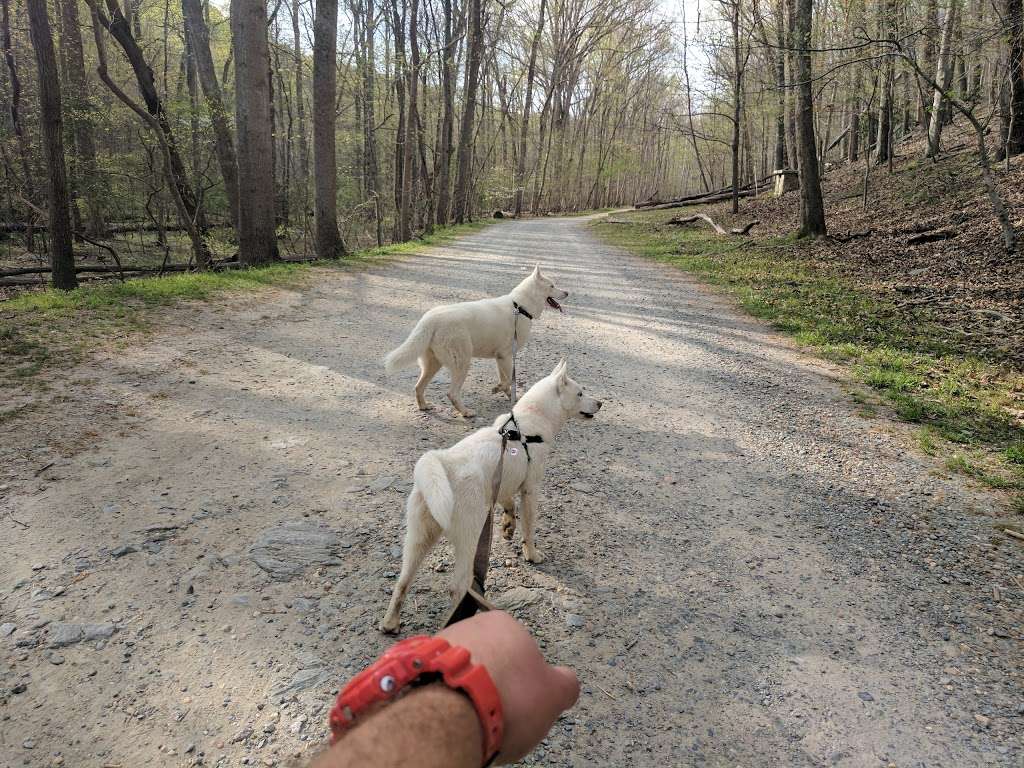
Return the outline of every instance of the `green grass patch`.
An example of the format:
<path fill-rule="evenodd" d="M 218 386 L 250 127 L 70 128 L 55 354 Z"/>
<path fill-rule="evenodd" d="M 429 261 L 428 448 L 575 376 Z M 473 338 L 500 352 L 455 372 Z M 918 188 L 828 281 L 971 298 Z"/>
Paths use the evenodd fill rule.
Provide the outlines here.
<path fill-rule="evenodd" d="M 673 211 L 627 214 L 636 222 L 627 224 L 598 221 L 592 226 L 602 239 L 638 254 L 680 268 L 732 295 L 743 308 L 826 358 L 849 367 L 855 377 L 872 389 L 905 421 L 922 425 L 916 441 L 924 452 L 938 456 L 967 448 L 981 453 L 984 459 L 973 463 L 956 453 L 947 468 L 968 475 L 989 487 L 1024 490 L 1024 426 L 1014 413 L 1024 409 L 1024 375 L 965 347 L 964 337 L 955 329 L 931 320 L 926 311 L 900 308 L 890 295 L 832 272 L 827 265 L 813 261 L 811 247 L 787 237 L 761 240 L 720 237 L 701 229 L 664 225 Z"/>
<path fill-rule="evenodd" d="M 151 310 L 184 301 L 202 301 L 233 293 L 257 291 L 273 287 L 297 287 L 310 277 L 314 268 L 350 269 L 417 252 L 426 246 L 443 244 L 456 237 L 481 230 L 490 224 L 489 220 L 438 229 L 418 240 L 359 251 L 337 260 L 300 263 L 277 263 L 262 267 L 201 273 L 181 273 L 160 277 L 130 279 L 124 282 L 89 283 L 71 292 L 48 290 L 23 293 L 0 304 L 0 383 L 30 386 L 41 372 L 50 367 L 66 366 L 79 360 L 84 353 L 102 343 L 109 343 L 149 329 Z"/>

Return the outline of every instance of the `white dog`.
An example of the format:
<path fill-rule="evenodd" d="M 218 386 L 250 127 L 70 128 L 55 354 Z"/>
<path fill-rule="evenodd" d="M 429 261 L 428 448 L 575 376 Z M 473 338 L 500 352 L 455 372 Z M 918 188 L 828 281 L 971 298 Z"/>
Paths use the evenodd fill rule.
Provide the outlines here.
<path fill-rule="evenodd" d="M 539 318 L 546 305 L 562 311 L 558 302 L 568 296 L 568 292 L 557 289 L 552 281 L 543 276 L 538 265 L 532 273 L 506 296 L 437 307 L 428 311 L 420 320 L 404 343 L 386 356 L 384 361 L 387 373 L 391 374 L 418 360 L 421 372 L 415 387 L 416 402 L 420 410 L 428 410 L 432 407 L 424 399 L 424 389 L 443 366 L 449 370 L 451 379 L 448 396 L 456 410 L 465 418 L 472 418 L 474 414 L 461 403 L 460 395 L 472 358 L 491 358 L 497 361 L 499 382 L 491 392 L 509 392 L 512 383 L 513 339 L 520 350 L 529 340 L 532 321 Z"/>
<path fill-rule="evenodd" d="M 581 386 L 567 376 L 567 364 L 563 359 L 552 373 L 531 387 L 514 408 L 514 422 L 507 413 L 497 418 L 493 426 L 479 429 L 449 449 L 428 451 L 414 467 L 414 485 L 406 504 L 407 527 L 404 545 L 402 570 L 380 628 L 385 633 L 399 630 L 401 606 L 414 575 L 442 532 L 453 546 L 455 563 L 451 589 L 453 605 L 458 603 L 472 585 L 474 557 L 481 530 L 496 501 L 504 510 L 501 525 L 505 537 L 510 540 L 515 529 L 514 504 L 519 496 L 524 557 L 535 564 L 544 560 L 534 542 L 538 490 L 555 436 L 570 418 L 593 419 L 602 402 L 584 395 Z M 492 498 L 495 475 L 502 453 L 502 431 L 509 432 L 497 495 Z"/>

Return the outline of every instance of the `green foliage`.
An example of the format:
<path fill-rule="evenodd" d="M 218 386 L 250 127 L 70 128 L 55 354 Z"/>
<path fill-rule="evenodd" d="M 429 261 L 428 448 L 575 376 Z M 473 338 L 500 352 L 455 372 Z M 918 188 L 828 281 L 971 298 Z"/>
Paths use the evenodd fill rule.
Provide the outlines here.
<path fill-rule="evenodd" d="M 126 281 L 86 285 L 69 292 L 49 290 L 24 293 L 0 304 L 0 356 L 6 363 L 0 370 L 0 382 L 25 384 L 48 367 L 73 363 L 91 349 L 151 328 L 151 310 L 185 301 L 202 301 L 233 293 L 263 290 L 275 286 L 299 286 L 319 269 L 349 269 L 416 252 L 425 246 L 441 244 L 457 236 L 477 231 L 489 225 L 491 221 L 479 221 L 440 229 L 420 240 L 357 252 L 336 261 L 301 263 L 279 263 L 259 268 L 199 273 L 184 273 L 161 277 L 131 279 Z"/>
<path fill-rule="evenodd" d="M 916 442 L 927 454 L 938 455 L 946 445 L 955 444 L 979 452 L 978 460 L 971 462 L 958 452 L 949 459 L 947 467 L 994 488 L 1024 490 L 1024 427 L 1009 409 L 1015 395 L 1024 389 L 1024 376 L 979 359 L 963 345 L 955 330 L 932 321 L 925 313 L 909 314 L 883 294 L 831 273 L 802 256 L 804 251 L 787 238 L 761 241 L 726 239 L 696 229 L 660 226 L 656 217 L 640 213 L 634 225 L 595 223 L 595 229 L 604 239 L 648 257 L 676 266 L 732 294 L 743 308 L 831 360 L 848 366 L 855 376 L 889 402 L 900 420 L 923 425 Z"/>

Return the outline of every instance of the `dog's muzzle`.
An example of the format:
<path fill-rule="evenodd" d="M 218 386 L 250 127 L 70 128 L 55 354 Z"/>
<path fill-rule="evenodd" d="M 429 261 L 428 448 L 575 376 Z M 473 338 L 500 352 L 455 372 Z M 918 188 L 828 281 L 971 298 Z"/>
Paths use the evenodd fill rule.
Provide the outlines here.
<path fill-rule="evenodd" d="M 597 400 L 594 410 L 591 412 L 583 411 L 579 411 L 580 415 L 587 419 L 593 419 L 602 406 L 602 402 Z"/>

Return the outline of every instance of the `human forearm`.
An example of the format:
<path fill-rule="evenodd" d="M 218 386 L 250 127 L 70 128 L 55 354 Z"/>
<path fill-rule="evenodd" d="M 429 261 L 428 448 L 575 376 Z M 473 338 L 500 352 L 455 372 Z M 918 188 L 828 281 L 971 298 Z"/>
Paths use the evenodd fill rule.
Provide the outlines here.
<path fill-rule="evenodd" d="M 478 768 L 482 761 L 483 740 L 479 718 L 470 700 L 464 695 L 439 684 L 431 684 L 414 690 L 369 717 L 346 734 L 344 738 L 313 762 L 311 768 L 367 768 Z"/>

